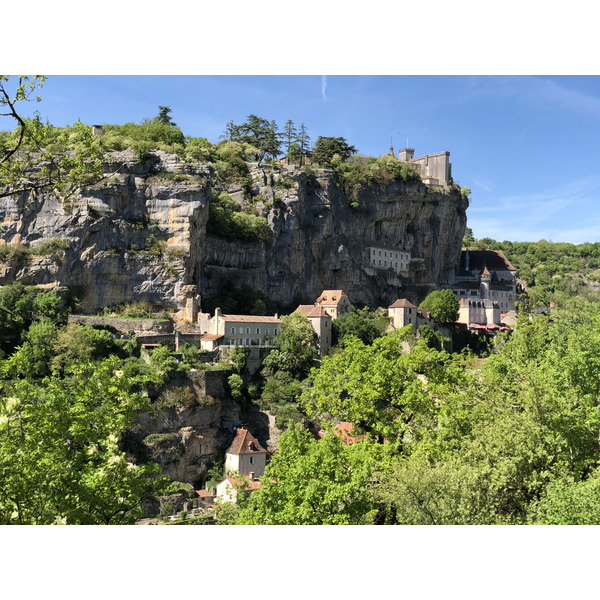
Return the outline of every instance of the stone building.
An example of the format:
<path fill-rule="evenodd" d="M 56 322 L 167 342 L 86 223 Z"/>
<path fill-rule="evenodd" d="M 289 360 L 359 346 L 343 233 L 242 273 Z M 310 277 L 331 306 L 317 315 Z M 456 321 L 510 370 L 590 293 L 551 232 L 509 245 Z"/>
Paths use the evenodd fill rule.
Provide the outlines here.
<path fill-rule="evenodd" d="M 403 162 L 407 162 L 411 164 L 419 174 L 425 183 L 444 186 L 449 186 L 451 178 L 451 164 L 449 160 L 450 153 L 447 151 L 425 155 L 415 158 L 414 155 L 415 150 L 411 148 L 405 148 L 399 151 L 398 159 Z"/>
<path fill-rule="evenodd" d="M 249 476 L 252 480 L 263 475 L 266 465 L 267 451 L 263 448 L 255 437 L 246 428 L 238 428 L 234 439 L 230 446 L 227 450 L 225 456 L 225 471 L 232 473 L 238 473 L 243 476 Z"/>
<path fill-rule="evenodd" d="M 378 270 L 391 270 L 399 274 L 408 275 L 411 257 L 410 251 L 373 241 L 363 242 L 363 258 L 365 267 Z"/>
<path fill-rule="evenodd" d="M 346 294 L 341 290 L 324 290 L 320 296 L 315 300 L 315 304 L 322 306 L 329 315 L 334 319 L 340 316 L 349 314 L 352 306 Z"/>
<path fill-rule="evenodd" d="M 455 271 L 451 288 L 459 300 L 459 317 L 458 321 L 477 328 L 484 326 L 500 326 L 504 315 L 515 310 L 516 294 L 516 270 L 501 251 L 476 251 L 464 250 L 461 255 L 459 268 Z"/>
<path fill-rule="evenodd" d="M 429 311 L 424 309 L 420 309 L 411 303 L 406 299 L 398 299 L 393 304 L 388 307 L 388 315 L 392 320 L 392 324 L 395 329 L 400 329 L 408 325 L 412 327 L 413 332 L 416 333 L 421 325 L 426 324 L 433 328 L 434 322 Z"/>
<path fill-rule="evenodd" d="M 306 317 L 311 324 L 317 336 L 317 348 L 322 356 L 327 354 L 332 344 L 332 318 L 328 313 L 323 306 L 317 304 L 313 305 L 299 305 L 294 312 L 299 313 Z"/>
<path fill-rule="evenodd" d="M 215 308 L 215 315 L 211 318 L 208 313 L 200 313 L 198 320 L 200 327 L 203 332 L 217 336 L 214 340 L 218 340 L 220 344 L 246 346 L 261 346 L 274 344 L 280 332 L 281 321 L 277 316 L 231 315 L 222 314 L 220 308 Z"/>

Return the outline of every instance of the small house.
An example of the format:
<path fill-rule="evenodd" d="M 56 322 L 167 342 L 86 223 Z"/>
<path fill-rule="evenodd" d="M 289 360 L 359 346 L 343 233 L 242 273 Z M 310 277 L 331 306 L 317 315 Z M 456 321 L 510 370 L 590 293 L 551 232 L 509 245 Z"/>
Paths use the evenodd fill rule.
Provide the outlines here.
<path fill-rule="evenodd" d="M 238 428 L 234 439 L 225 454 L 225 470 L 231 472 L 236 472 L 243 476 L 250 476 L 251 479 L 262 476 L 266 467 L 267 451 L 263 448 L 255 437 L 246 428 Z"/>

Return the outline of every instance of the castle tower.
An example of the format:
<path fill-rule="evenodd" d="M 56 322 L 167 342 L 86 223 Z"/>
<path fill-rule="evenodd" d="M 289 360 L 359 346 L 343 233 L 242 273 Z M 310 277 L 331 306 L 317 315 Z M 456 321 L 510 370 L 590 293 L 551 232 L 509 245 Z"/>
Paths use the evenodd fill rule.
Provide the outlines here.
<path fill-rule="evenodd" d="M 482 272 L 480 277 L 481 285 L 481 294 L 482 298 L 489 298 L 489 290 L 492 276 L 484 263 L 484 268 Z"/>
<path fill-rule="evenodd" d="M 398 159 L 403 162 L 409 162 L 413 160 L 415 151 L 414 148 L 406 148 L 399 151 Z"/>

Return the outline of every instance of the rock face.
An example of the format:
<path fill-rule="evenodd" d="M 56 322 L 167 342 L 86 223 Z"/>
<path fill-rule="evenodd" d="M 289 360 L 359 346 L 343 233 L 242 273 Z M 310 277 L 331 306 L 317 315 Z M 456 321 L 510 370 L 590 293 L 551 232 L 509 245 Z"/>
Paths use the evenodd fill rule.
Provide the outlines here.
<path fill-rule="evenodd" d="M 468 202 L 457 189 L 435 191 L 421 183 L 401 183 L 365 188 L 358 197 L 358 208 L 352 208 L 333 175 L 323 170 L 307 173 L 292 169 L 272 172 L 271 168 L 251 165 L 252 187 L 251 200 L 244 200 L 241 181 L 222 182 L 212 165 L 182 163 L 176 156 L 156 152 L 145 163 L 138 163 L 131 151 L 112 153 L 105 167 L 105 179 L 64 204 L 51 194 L 11 196 L 0 200 L 1 239 L 7 244 L 30 246 L 34 254 L 14 253 L 0 267 L 0 285 L 17 280 L 27 284 L 69 286 L 82 292 L 84 311 L 143 299 L 155 305 L 183 310 L 192 285 L 205 297 L 220 291 L 229 279 L 239 286 L 246 283 L 266 293 L 272 301 L 288 305 L 297 300 L 312 302 L 323 289 L 343 289 L 353 302 L 384 306 L 403 295 L 415 301 L 447 282 L 459 259 Z M 268 221 L 271 232 L 268 242 L 242 243 L 206 233 L 212 192 L 225 191 Z M 410 271 L 402 276 L 388 271 L 374 272 L 364 268 L 363 247 L 370 240 L 410 250 L 412 258 Z M 57 237 L 69 242 L 62 257 L 35 254 L 35 245 Z"/>

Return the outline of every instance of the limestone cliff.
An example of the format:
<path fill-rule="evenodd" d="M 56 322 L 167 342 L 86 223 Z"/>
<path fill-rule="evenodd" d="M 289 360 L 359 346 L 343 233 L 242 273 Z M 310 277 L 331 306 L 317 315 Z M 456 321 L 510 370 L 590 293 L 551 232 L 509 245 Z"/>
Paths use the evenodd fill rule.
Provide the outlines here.
<path fill-rule="evenodd" d="M 88 311 L 110 305 L 140 300 L 172 308 L 181 308 L 193 285 L 203 297 L 218 292 L 229 279 L 239 286 L 246 283 L 266 293 L 273 301 L 288 305 L 298 298 L 311 303 L 323 289 L 343 289 L 352 301 L 381 306 L 405 295 L 417 301 L 433 288 L 444 285 L 458 261 L 466 222 L 467 201 L 458 190 L 435 190 L 421 183 L 393 183 L 384 187 L 366 187 L 358 197 L 358 208 L 352 208 L 332 173 L 322 169 L 309 173 L 292 169 L 273 172 L 270 167 L 249 166 L 252 179 L 251 210 L 268 220 L 270 231 L 268 242 L 242 243 L 206 233 L 210 200 L 214 191 L 226 191 L 241 204 L 248 199 L 248 189 L 242 190 L 242 181 L 223 182 L 212 165 L 182 163 L 178 157 L 157 152 L 139 164 L 131 151 L 112 153 L 104 166 L 105 178 L 65 204 L 51 194 L 9 196 L 0 200 L 1 239 L 5 244 L 32 248 L 28 253 L 13 252 L 0 267 L 0 285 L 16 280 L 29 284 L 77 287 L 83 292 L 83 308 Z M 388 271 L 374 272 L 364 268 L 363 246 L 369 239 L 411 250 L 411 271 L 401 276 Z M 36 255 L 35 247 L 53 237 L 69 242 L 63 256 Z M 277 179 L 286 180 L 286 186 L 277 186 Z"/>

